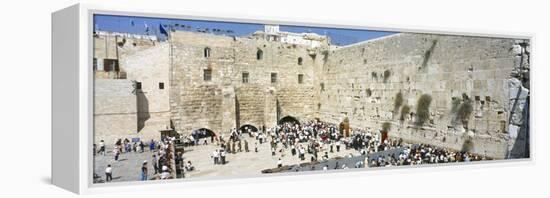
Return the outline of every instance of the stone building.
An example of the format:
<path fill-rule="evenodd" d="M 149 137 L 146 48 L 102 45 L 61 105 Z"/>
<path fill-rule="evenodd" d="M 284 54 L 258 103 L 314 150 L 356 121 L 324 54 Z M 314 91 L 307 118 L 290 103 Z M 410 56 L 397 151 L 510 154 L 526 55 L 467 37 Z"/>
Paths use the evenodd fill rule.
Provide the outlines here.
<path fill-rule="evenodd" d="M 143 140 L 158 139 L 159 130 L 168 129 L 170 125 L 169 87 L 169 45 L 165 42 L 159 42 L 156 37 L 152 36 L 97 32 L 94 37 L 94 122 L 94 142 L 104 140 L 109 144 L 120 138 L 139 138 Z"/>
<path fill-rule="evenodd" d="M 95 140 L 104 139 L 108 142 L 125 137 L 153 138 L 158 139 L 160 130 L 172 129 L 179 133 L 188 134 L 195 130 L 206 129 L 217 135 L 228 132 L 234 128 L 250 127 L 254 130 L 263 130 L 274 126 L 281 120 L 307 121 L 315 119 L 356 129 L 378 131 L 384 122 L 390 125 L 389 136 L 416 143 L 425 143 L 457 150 L 466 150 L 496 158 L 529 157 L 528 117 L 529 93 L 529 40 L 407 33 L 401 33 L 337 48 L 330 45 L 326 37 L 317 44 L 284 42 L 269 36 L 279 29 L 269 25 L 264 32 L 245 37 L 236 37 L 184 31 L 171 31 L 168 41 L 159 41 L 154 37 L 144 37 L 116 34 L 97 34 L 94 40 L 95 51 L 94 62 L 102 62 L 102 67 L 95 67 Z"/>

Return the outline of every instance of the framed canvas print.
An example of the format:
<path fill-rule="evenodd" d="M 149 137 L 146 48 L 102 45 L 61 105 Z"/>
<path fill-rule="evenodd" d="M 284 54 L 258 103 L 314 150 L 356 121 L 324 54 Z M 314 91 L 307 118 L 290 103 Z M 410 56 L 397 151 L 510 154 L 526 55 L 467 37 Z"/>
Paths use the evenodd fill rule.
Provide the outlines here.
<path fill-rule="evenodd" d="M 169 185 L 186 185 L 198 181 L 222 181 L 237 178 L 277 179 L 281 176 L 306 177 L 313 175 L 334 175 L 350 171 L 375 173 L 380 170 L 424 167 L 457 166 L 531 161 L 530 100 L 530 73 L 532 36 L 426 30 L 400 29 L 396 27 L 370 27 L 359 24 L 325 24 L 319 22 L 212 16 L 169 12 L 140 12 L 81 5 L 76 5 L 52 14 L 53 78 L 53 183 L 76 193 L 99 191 L 110 187 L 140 184 Z"/>

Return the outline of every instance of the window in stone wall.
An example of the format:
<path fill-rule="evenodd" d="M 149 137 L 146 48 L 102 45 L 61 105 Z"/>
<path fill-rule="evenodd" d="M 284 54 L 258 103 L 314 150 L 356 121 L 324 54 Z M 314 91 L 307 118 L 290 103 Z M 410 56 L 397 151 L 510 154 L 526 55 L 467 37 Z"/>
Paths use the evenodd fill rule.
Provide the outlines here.
<path fill-rule="evenodd" d="M 164 83 L 163 82 L 159 82 L 159 89 L 162 89 L 160 90 L 164 89 Z"/>
<path fill-rule="evenodd" d="M 298 74 L 298 82 L 299 84 L 303 84 L 303 76 L 304 78 L 303 74 Z"/>
<path fill-rule="evenodd" d="M 259 50 L 258 48 L 257 53 L 256 55 L 258 56 L 256 56 L 257 60 L 262 60 L 263 58 L 263 52 L 260 48 Z"/>
<path fill-rule="evenodd" d="M 277 73 L 271 73 L 271 83 L 277 83 Z"/>
<path fill-rule="evenodd" d="M 242 83 L 248 83 L 249 81 L 249 73 L 247 72 L 243 72 L 242 75 Z"/>
<path fill-rule="evenodd" d="M 104 59 L 104 71 L 108 72 L 111 71 L 117 71 L 118 73 L 119 69 L 119 64 L 117 59 Z"/>
<path fill-rule="evenodd" d="M 211 49 L 207 47 L 205 48 L 204 49 L 204 57 L 206 58 L 210 57 L 211 53 Z"/>
<path fill-rule="evenodd" d="M 203 72 L 204 70 L 203 75 L 203 80 L 206 81 L 211 81 L 212 79 L 212 70 L 210 69 L 204 69 Z"/>
<path fill-rule="evenodd" d="M 298 65 L 302 65 L 303 61 L 302 57 L 299 57 L 298 60 Z"/>

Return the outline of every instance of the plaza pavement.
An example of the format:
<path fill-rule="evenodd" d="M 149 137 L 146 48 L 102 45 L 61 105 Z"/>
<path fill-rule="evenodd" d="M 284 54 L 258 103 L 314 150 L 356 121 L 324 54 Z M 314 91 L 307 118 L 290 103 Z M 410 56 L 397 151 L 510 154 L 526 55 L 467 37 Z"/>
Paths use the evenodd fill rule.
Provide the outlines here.
<path fill-rule="evenodd" d="M 208 137 L 208 145 L 202 145 L 186 147 L 183 156 L 185 162 L 191 161 L 196 170 L 185 172 L 185 178 L 215 178 L 233 176 L 242 177 L 260 175 L 262 170 L 272 168 L 276 168 L 278 159 L 281 158 L 284 165 L 292 165 L 309 162 L 312 155 L 306 152 L 305 160 L 301 161 L 298 157 L 298 155 L 292 156 L 290 146 L 281 153 L 279 151 L 283 146 L 279 144 L 276 155 L 272 156 L 269 142 L 265 142 L 261 144 L 253 138 L 245 137 L 249 144 L 249 152 L 244 152 L 244 142 L 242 146 L 243 151 L 233 154 L 227 153 L 226 158 L 227 163 L 224 165 L 214 165 L 213 160 L 211 157 L 213 151 L 221 147 L 215 144 L 211 144 Z M 151 161 L 153 153 L 146 148 L 144 153 L 134 152 L 120 154 L 119 161 L 115 162 L 112 150 L 112 145 L 107 145 L 107 155 L 101 155 L 97 154 L 94 158 L 94 172 L 100 176 L 103 181 L 105 177 L 104 171 L 108 163 L 112 165 L 113 171 L 113 182 L 130 181 L 137 181 L 140 179 L 141 165 L 144 160 L 148 160 L 149 172 L 149 178 L 152 178 L 154 171 Z M 329 158 L 340 157 L 344 157 L 350 154 L 356 156 L 361 154 L 353 149 L 346 150 L 344 145 L 341 145 L 340 152 L 336 152 L 336 146 L 334 146 L 334 153 L 331 153 L 327 150 Z M 258 153 L 254 152 L 255 142 L 258 142 Z M 319 159 L 323 156 L 325 151 L 318 152 Z M 303 143 L 305 149 L 306 144 Z M 204 140 L 198 141 L 203 142 Z"/>

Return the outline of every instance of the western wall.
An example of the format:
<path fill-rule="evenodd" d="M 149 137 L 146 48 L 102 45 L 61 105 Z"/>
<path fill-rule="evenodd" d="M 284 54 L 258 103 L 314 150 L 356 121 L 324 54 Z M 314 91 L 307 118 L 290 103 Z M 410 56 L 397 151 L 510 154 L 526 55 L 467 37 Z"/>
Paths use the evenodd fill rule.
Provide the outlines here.
<path fill-rule="evenodd" d="M 331 46 L 327 43 L 315 47 L 266 40 L 258 37 L 238 37 L 181 31 L 171 32 L 169 41 L 111 36 L 98 36 L 94 42 L 96 59 L 104 59 L 110 55 L 119 61 L 119 71 L 109 72 L 96 71 L 94 118 L 95 140 L 104 139 L 111 143 L 116 137 L 125 138 L 159 139 L 159 130 L 174 129 L 177 133 L 188 134 L 193 130 L 207 129 L 217 134 L 228 134 L 233 127 L 252 126 L 260 130 L 275 126 L 279 120 L 289 116 L 301 122 L 316 119 L 335 124 L 346 123 L 353 129 L 379 131 L 383 123 L 390 123 L 389 136 L 415 143 L 425 143 L 458 150 L 468 149 L 473 152 L 496 158 L 524 157 L 528 150 L 529 42 L 525 40 L 402 33 L 341 47 Z M 115 117 L 121 114 L 127 115 L 124 123 Z M 140 83 L 140 89 L 136 89 L 136 82 Z M 160 83 L 166 84 L 160 90 Z"/>
<path fill-rule="evenodd" d="M 361 43 L 331 51 L 322 69 L 321 82 L 325 86 L 320 96 L 320 118 L 329 122 L 338 123 L 347 118 L 352 127 L 371 129 L 376 132 L 386 122 L 390 123 L 389 136 L 400 138 L 410 142 L 424 143 L 459 150 L 468 149 L 473 152 L 498 158 L 503 158 L 508 155 L 508 147 L 513 147 L 510 136 L 517 137 L 519 127 L 525 124 L 522 105 L 513 105 L 517 101 L 525 105 L 529 92 L 513 74 L 526 66 L 528 59 L 522 46 L 527 41 L 508 39 L 403 33 Z M 423 94 L 432 99 L 425 107 L 428 113 L 423 123 L 419 123 L 421 118 L 417 113 L 419 109 L 419 100 Z"/>

